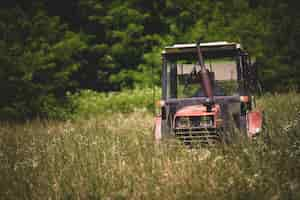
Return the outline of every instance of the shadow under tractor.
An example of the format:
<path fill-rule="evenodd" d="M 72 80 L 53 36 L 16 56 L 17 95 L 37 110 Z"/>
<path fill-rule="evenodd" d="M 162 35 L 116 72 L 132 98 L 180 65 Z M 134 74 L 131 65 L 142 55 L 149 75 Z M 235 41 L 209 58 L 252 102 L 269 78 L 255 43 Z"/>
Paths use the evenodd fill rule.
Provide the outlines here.
<path fill-rule="evenodd" d="M 217 143 L 219 141 L 226 141 L 230 140 L 230 132 L 238 129 L 240 134 L 244 134 L 251 138 L 256 136 L 262 131 L 262 113 L 255 108 L 255 99 L 253 94 L 257 88 L 257 70 L 251 63 L 250 57 L 240 44 L 228 42 L 213 42 L 209 43 L 185 44 L 179 44 L 164 48 L 162 55 L 163 62 L 162 71 L 162 97 L 159 103 L 159 114 L 156 118 L 155 123 L 155 140 L 159 141 L 170 138 L 178 139 L 185 144 Z"/>

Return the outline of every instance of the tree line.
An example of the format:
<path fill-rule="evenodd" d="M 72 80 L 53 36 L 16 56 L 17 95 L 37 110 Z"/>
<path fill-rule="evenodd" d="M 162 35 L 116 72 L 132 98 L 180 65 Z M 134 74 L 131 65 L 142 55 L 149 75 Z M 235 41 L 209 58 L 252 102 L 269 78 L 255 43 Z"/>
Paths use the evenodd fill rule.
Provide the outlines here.
<path fill-rule="evenodd" d="M 82 89 L 90 89 L 103 92 L 116 91 L 126 88 L 132 88 L 136 86 L 145 87 L 155 84 L 159 85 L 161 61 L 160 53 L 163 47 L 176 43 L 188 43 L 195 42 L 201 37 L 205 41 L 228 40 L 242 43 L 254 58 L 258 66 L 263 87 L 266 91 L 283 90 L 293 87 L 298 87 L 300 82 L 300 51 L 298 47 L 300 43 L 300 14 L 297 0 L 288 0 L 283 2 L 278 0 L 228 0 L 224 1 L 214 0 L 158 0 L 154 1 L 138 0 L 63 0 L 33 0 L 29 2 L 24 0 L 2 0 L 0 10 L 0 114 L 1 118 L 13 118 L 41 116 L 47 116 L 47 109 L 66 103 L 66 93 L 73 93 Z"/>

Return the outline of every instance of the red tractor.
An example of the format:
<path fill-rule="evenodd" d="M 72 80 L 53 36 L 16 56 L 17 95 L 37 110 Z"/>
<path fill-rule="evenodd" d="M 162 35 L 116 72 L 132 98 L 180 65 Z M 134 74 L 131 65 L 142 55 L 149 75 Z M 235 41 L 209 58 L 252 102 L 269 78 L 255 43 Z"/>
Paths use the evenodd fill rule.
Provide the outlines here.
<path fill-rule="evenodd" d="M 239 132 L 247 134 L 251 138 L 257 135 L 262 130 L 262 113 L 254 108 L 254 96 L 251 95 L 255 89 L 257 84 L 256 69 L 251 63 L 250 58 L 247 53 L 243 50 L 240 44 L 227 42 L 211 42 L 213 43 L 179 44 L 166 47 L 162 53 L 163 62 L 162 71 L 162 98 L 159 104 L 160 111 L 155 123 L 155 139 L 158 140 L 170 138 L 177 138 L 185 144 L 202 143 L 214 143 L 218 141 L 225 141 L 229 139 L 228 133 L 232 132 L 232 128 L 242 130 Z"/>

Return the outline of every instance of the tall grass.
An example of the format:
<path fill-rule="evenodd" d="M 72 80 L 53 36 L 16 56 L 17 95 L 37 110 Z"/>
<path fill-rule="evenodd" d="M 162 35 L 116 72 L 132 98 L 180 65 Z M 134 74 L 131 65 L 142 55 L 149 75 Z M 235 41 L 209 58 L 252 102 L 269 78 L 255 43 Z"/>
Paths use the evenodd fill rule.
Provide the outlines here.
<path fill-rule="evenodd" d="M 299 144 L 300 112 L 300 95 L 293 93 L 283 95 L 265 95 L 259 99 L 258 106 L 265 110 L 266 126 L 261 137 L 254 141 L 250 141 L 242 137 L 232 145 L 193 149 L 189 149 L 180 145 L 154 144 L 152 135 L 153 123 L 153 116 L 147 110 L 136 110 L 127 114 L 115 113 L 102 115 L 86 120 L 80 120 L 63 122 L 47 121 L 35 121 L 22 124 L 15 124 L 1 123 L 0 128 L 0 199 L 274 199 L 300 199 L 300 148 Z"/>

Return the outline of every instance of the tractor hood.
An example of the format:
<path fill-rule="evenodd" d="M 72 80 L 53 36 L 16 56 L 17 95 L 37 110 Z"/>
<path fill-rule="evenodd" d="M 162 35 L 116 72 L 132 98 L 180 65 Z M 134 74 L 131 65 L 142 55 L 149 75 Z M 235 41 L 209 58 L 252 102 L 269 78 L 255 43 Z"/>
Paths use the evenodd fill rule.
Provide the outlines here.
<path fill-rule="evenodd" d="M 212 107 L 212 111 L 211 112 L 207 112 L 207 110 L 206 106 L 202 105 L 196 105 L 186 106 L 178 110 L 175 114 L 175 119 L 176 117 L 189 116 L 198 116 L 211 115 L 215 115 L 220 112 L 220 105 L 216 104 Z"/>

